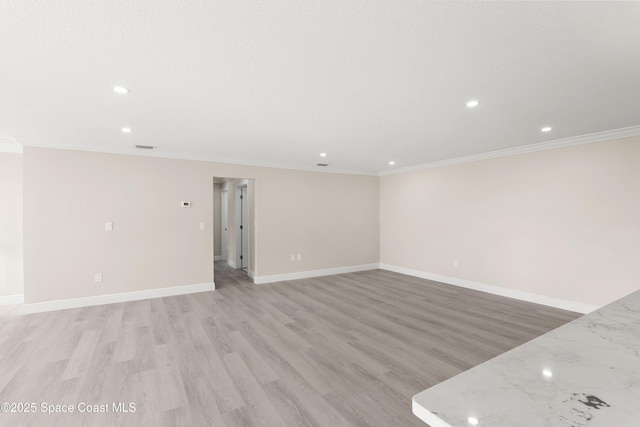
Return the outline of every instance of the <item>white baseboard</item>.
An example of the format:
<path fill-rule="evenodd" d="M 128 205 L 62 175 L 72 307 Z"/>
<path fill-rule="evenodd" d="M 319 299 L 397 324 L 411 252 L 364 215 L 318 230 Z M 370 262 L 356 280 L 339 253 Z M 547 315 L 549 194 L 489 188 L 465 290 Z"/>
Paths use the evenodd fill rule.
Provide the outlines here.
<path fill-rule="evenodd" d="M 247 270 L 247 273 L 250 278 L 255 278 L 255 272 L 252 270 Z"/>
<path fill-rule="evenodd" d="M 214 257 L 214 261 L 219 261 L 223 258 L 222 257 L 221 255 L 217 255 L 215 256 Z"/>
<path fill-rule="evenodd" d="M 234 260 L 229 259 L 228 261 L 227 259 L 227 263 L 229 266 L 230 267 L 234 269 L 236 268 L 236 264 Z"/>
<path fill-rule="evenodd" d="M 22 294 L 15 294 L 17 295 L 0 296 L 0 305 L 6 305 L 23 304 L 24 302 L 24 295 Z"/>
<path fill-rule="evenodd" d="M 381 263 L 380 269 L 386 270 L 443 283 L 493 294 L 521 300 L 585 314 L 596 310 L 600 308 L 599 306 L 581 303 L 573 301 L 506 288 L 443 275 Z"/>
<path fill-rule="evenodd" d="M 64 300 L 59 300 L 28 304 L 24 304 L 21 313 L 27 314 L 74 308 L 133 301 L 155 298 L 173 296 L 210 291 L 215 290 L 215 283 L 200 284 L 163 288 L 140 291 L 112 294 Z"/>
<path fill-rule="evenodd" d="M 339 274 L 362 271 L 377 269 L 379 268 L 379 264 L 375 263 L 376 264 L 370 264 L 351 266 L 333 268 L 298 272 L 275 275 L 259 276 L 254 276 L 254 284 L 263 284 L 282 281 L 295 280 L 330 275 Z"/>

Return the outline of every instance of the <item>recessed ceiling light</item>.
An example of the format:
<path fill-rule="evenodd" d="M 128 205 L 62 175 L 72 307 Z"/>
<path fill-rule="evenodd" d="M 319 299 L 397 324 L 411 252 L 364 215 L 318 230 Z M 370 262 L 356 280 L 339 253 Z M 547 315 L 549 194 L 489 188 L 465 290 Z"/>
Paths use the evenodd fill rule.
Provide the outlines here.
<path fill-rule="evenodd" d="M 117 93 L 120 94 L 125 94 L 129 93 L 129 90 L 126 88 L 122 86 L 114 86 L 113 90 Z"/>
<path fill-rule="evenodd" d="M 389 165 L 395 165 L 395 161 L 389 161 Z"/>
<path fill-rule="evenodd" d="M 553 372 L 549 369 L 543 369 L 543 371 L 542 372 L 544 377 L 549 379 L 553 377 Z"/>
<path fill-rule="evenodd" d="M 466 103 L 467 108 L 468 107 L 471 108 L 475 107 L 479 105 L 479 101 L 475 100 L 471 100 Z"/>
<path fill-rule="evenodd" d="M 131 133 L 132 131 L 132 129 L 127 127 L 124 127 L 121 129 L 123 133 Z"/>
<path fill-rule="evenodd" d="M 479 424 L 479 420 L 476 417 L 470 416 L 467 420 L 469 424 L 475 426 Z"/>
<path fill-rule="evenodd" d="M 327 155 L 327 153 L 323 153 L 325 152 L 321 153 L 320 154 L 321 157 L 326 157 Z"/>
<path fill-rule="evenodd" d="M 547 126 L 548 127 L 545 127 L 541 128 L 541 131 L 544 132 L 548 132 L 552 130 L 552 128 Z"/>

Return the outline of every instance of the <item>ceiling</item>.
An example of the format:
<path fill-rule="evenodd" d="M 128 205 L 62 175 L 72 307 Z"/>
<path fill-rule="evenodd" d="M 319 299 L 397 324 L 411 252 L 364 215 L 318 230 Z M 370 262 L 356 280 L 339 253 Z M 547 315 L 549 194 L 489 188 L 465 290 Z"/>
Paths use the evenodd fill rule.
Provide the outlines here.
<path fill-rule="evenodd" d="M 330 0 L 316 1 L 200 0 L 176 1 L 86 0 L 48 1 L 0 0 L 0 137 L 26 145 L 140 154 L 134 144 L 156 146 L 153 155 L 310 169 L 320 162 L 330 164 L 326 169 L 373 174 L 482 153 L 640 125 L 640 2 L 434 2 L 411 0 Z M 114 84 L 130 89 L 126 96 L 114 93 Z M 472 99 L 480 101 L 475 109 L 465 106 Z M 539 131 L 544 126 L 553 127 L 549 133 Z M 123 126 L 133 129 L 128 135 L 121 131 Z"/>

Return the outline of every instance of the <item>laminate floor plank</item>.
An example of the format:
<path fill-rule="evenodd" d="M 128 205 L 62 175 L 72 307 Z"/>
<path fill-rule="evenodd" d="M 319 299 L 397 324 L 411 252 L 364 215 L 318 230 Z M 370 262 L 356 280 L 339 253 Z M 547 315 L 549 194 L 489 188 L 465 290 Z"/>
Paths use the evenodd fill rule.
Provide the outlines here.
<path fill-rule="evenodd" d="M 240 331 L 234 331 L 231 333 L 234 344 L 234 349 L 243 359 L 247 366 L 260 383 L 265 383 L 277 380 L 278 376 L 273 369 L 251 346 L 244 337 Z"/>
<path fill-rule="evenodd" d="M 36 413 L 0 413 L 0 426 L 225 426 L 424 426 L 411 412 L 412 395 L 578 317 L 578 314 L 385 271 L 377 270 L 254 286 L 245 273 L 216 262 L 216 291 L 21 316 L 18 306 L 0 306 L 0 402 L 37 403 Z M 59 405 L 74 405 L 74 413 L 60 413 Z M 54 414 L 41 410 L 54 405 Z M 86 407 L 104 409 L 100 412 L 87 411 Z"/>
<path fill-rule="evenodd" d="M 248 368 L 238 353 L 230 353 L 224 356 L 224 361 L 230 373 L 235 384 L 247 405 L 253 409 L 252 413 L 255 417 L 258 424 L 268 426 L 277 426 L 286 424 L 279 414 L 275 407 L 271 404 L 265 390 Z"/>

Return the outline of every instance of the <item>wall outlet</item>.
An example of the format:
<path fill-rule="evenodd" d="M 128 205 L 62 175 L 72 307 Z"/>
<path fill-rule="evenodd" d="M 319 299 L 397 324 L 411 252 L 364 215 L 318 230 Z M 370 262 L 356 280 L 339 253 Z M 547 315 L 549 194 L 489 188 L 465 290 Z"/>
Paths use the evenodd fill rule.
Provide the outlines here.
<path fill-rule="evenodd" d="M 302 255 L 300 254 L 297 255 L 297 260 L 300 261 L 302 260 Z"/>
<path fill-rule="evenodd" d="M 200 230 L 205 230 L 206 227 L 205 222 L 200 222 Z"/>
<path fill-rule="evenodd" d="M 454 260 L 453 263 L 454 268 L 458 268 L 459 266 L 458 260 Z"/>
<path fill-rule="evenodd" d="M 95 273 L 94 278 L 95 283 L 101 283 L 103 279 L 102 277 L 102 273 Z"/>
<path fill-rule="evenodd" d="M 112 231 L 113 229 L 113 223 L 111 222 L 105 222 L 105 231 Z"/>

